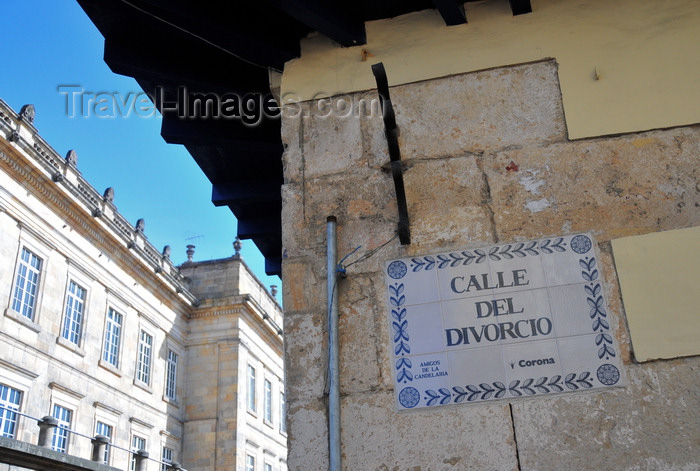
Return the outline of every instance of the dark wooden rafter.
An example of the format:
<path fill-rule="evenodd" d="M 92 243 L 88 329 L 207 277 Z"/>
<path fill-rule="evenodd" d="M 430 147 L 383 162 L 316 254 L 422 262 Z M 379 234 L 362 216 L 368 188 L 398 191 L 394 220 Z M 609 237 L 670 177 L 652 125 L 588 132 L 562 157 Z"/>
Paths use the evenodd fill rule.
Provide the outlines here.
<path fill-rule="evenodd" d="M 280 190 L 281 180 L 272 178 L 272 179 L 239 181 L 216 184 L 213 185 L 212 198 L 212 202 L 217 206 L 232 205 L 239 201 L 254 200 L 258 202 L 263 201 L 275 201 L 280 199 Z"/>
<path fill-rule="evenodd" d="M 283 147 L 281 143 L 273 138 L 280 133 L 279 122 L 264 120 L 265 125 L 252 126 L 248 127 L 240 123 L 238 119 L 234 120 L 225 118 L 205 120 L 192 118 L 191 119 L 178 117 L 175 111 L 168 112 L 162 117 L 161 134 L 167 143 L 188 145 L 223 144 L 232 145 L 241 150 L 245 150 L 249 152 L 271 152 L 278 151 L 281 158 Z"/>
<path fill-rule="evenodd" d="M 433 4 L 440 14 L 447 26 L 453 26 L 467 23 L 466 14 L 463 1 L 457 0 L 432 0 Z M 530 0 L 509 0 L 512 12 L 514 16 L 533 12 L 532 11 Z"/>
<path fill-rule="evenodd" d="M 269 275 L 281 275 L 282 271 L 282 255 L 275 256 L 267 255 L 269 254 L 276 253 L 281 245 L 281 237 L 276 237 L 273 239 L 269 239 L 262 237 L 253 238 L 255 244 L 264 256 L 265 260 L 265 272 Z"/>
<path fill-rule="evenodd" d="M 269 72 L 264 69 L 242 62 L 217 50 L 201 50 L 194 48 L 189 43 L 172 40 L 168 44 L 156 40 L 150 41 L 146 44 L 141 44 L 110 37 L 105 40 L 104 60 L 114 73 L 134 77 L 138 80 L 146 80 L 158 84 L 178 86 L 189 85 L 212 88 L 231 87 L 233 74 L 237 88 L 248 91 L 268 90 Z M 192 67 L 193 62 L 199 66 Z"/>
<path fill-rule="evenodd" d="M 332 39 L 341 45 L 347 47 L 361 45 L 366 43 L 366 36 L 364 21 L 353 6 L 353 2 L 334 2 L 326 0 L 266 0 L 269 4 L 308 26 Z"/>
<path fill-rule="evenodd" d="M 279 182 L 276 186 L 278 197 L 274 197 L 268 192 L 265 200 L 244 198 L 237 200 L 231 200 L 232 204 L 228 205 L 229 209 L 237 216 L 237 236 L 242 239 L 252 239 L 265 258 L 265 269 L 268 274 L 280 274 L 282 256 L 281 249 L 281 234 L 282 230 L 281 217 L 282 202 L 279 193 Z"/>
<path fill-rule="evenodd" d="M 398 232 L 400 243 L 404 245 L 410 244 L 410 228 L 404 183 L 402 171 L 403 171 L 398 140 L 398 130 L 392 103 L 390 98 L 387 75 L 383 63 L 380 63 L 372 65 L 372 71 L 375 77 L 382 111 L 385 128 L 385 135 L 387 139 L 392 174 L 395 190 L 399 215 Z"/>
<path fill-rule="evenodd" d="M 509 0 L 512 12 L 514 16 L 533 12 L 532 9 L 530 0 Z"/>
<path fill-rule="evenodd" d="M 248 157 L 253 153 L 273 153 L 278 160 L 284 150 L 279 137 L 281 124 L 279 117 L 267 116 L 263 102 L 271 98 L 270 93 L 246 93 L 242 91 L 223 91 L 212 87 L 210 92 L 202 92 L 196 89 L 186 87 L 158 86 L 151 82 L 138 80 L 143 89 L 156 89 L 154 100 L 162 115 L 161 135 L 168 143 L 192 146 L 220 147 L 224 146 L 230 151 Z M 217 152 L 211 155 L 215 158 L 226 157 Z M 249 99 L 254 102 L 255 106 L 244 104 Z M 233 99 L 238 103 L 237 107 L 232 107 Z"/>
<path fill-rule="evenodd" d="M 238 237 L 242 239 L 253 239 L 266 260 L 266 272 L 276 274 L 281 266 L 281 211 L 282 205 L 280 189 L 282 183 L 281 179 L 272 177 L 267 179 L 257 180 L 240 180 L 214 184 L 212 188 L 212 201 L 216 206 L 227 205 L 237 217 L 238 222 L 237 231 Z"/>
<path fill-rule="evenodd" d="M 451 26 L 468 23 L 463 2 L 458 0 L 432 0 L 435 7 L 441 15 L 447 26 Z"/>
<path fill-rule="evenodd" d="M 188 38 L 195 42 L 200 42 L 203 47 L 213 48 L 247 63 L 266 69 L 270 67 L 282 71 L 285 62 L 297 57 L 300 51 L 298 43 L 291 43 L 254 27 L 247 19 L 247 15 L 222 15 L 222 12 L 210 12 L 204 9 L 201 3 L 178 0 L 128 0 L 126 4 L 142 15 L 148 15 L 160 29 L 169 30 L 175 35 Z"/>
<path fill-rule="evenodd" d="M 277 231 L 281 231 L 281 218 L 277 218 L 269 216 L 263 217 L 238 218 L 238 228 L 237 232 L 239 237 L 243 239 L 254 238 L 263 235 L 273 234 Z"/>
<path fill-rule="evenodd" d="M 282 151 L 281 147 L 272 151 L 248 150 L 237 141 L 232 144 L 212 146 L 208 145 L 186 145 L 186 148 L 212 184 L 239 181 L 250 179 L 261 179 L 282 178 L 283 170 L 281 159 Z"/>

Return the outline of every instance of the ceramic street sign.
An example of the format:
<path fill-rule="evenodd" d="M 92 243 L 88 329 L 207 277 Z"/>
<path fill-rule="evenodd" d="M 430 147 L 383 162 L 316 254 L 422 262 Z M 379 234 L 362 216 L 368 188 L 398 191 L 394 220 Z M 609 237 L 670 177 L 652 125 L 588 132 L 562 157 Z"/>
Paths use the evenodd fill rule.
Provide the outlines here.
<path fill-rule="evenodd" d="M 386 263 L 388 316 L 393 356 L 392 365 L 398 410 L 451 404 L 554 394 L 620 385 L 622 381 L 618 347 L 612 332 L 593 240 L 591 234 L 580 234 L 390 261 Z"/>

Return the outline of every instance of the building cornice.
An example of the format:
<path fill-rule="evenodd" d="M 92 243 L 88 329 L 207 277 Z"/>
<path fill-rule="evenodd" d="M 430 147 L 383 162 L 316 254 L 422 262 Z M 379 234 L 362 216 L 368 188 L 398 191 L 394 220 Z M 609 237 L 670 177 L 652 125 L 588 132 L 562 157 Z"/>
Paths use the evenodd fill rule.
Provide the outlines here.
<path fill-rule="evenodd" d="M 13 371 L 18 374 L 30 380 L 36 379 L 39 375 L 36 373 L 6 361 L 0 358 L 0 366 L 5 369 Z"/>
<path fill-rule="evenodd" d="M 190 314 L 190 319 L 196 319 L 220 316 L 246 314 L 263 328 L 265 332 L 278 341 L 282 339 L 283 333 L 282 327 L 278 325 L 270 314 L 249 294 L 243 294 L 226 298 L 227 302 L 223 306 L 207 305 L 200 305 Z"/>
<path fill-rule="evenodd" d="M 158 252 L 148 241 L 139 228 L 133 228 L 123 216 L 117 212 L 109 198 L 101 196 L 81 175 L 74 164 L 63 159 L 41 139 L 34 127 L 22 119 L 0 100 L 0 135 L 6 139 L 0 139 L 0 164 L 18 181 L 23 183 L 26 189 L 40 200 L 52 205 L 56 212 L 67 219 L 73 229 L 92 242 L 95 247 L 112 258 L 120 268 L 134 277 L 135 281 L 149 289 L 164 304 L 174 307 L 177 303 L 174 299 L 179 298 L 181 304 L 192 306 L 196 299 L 187 289 L 184 278 L 166 255 Z"/>
<path fill-rule="evenodd" d="M 237 315 L 242 313 L 243 309 L 239 307 L 237 308 L 232 308 L 228 306 L 220 309 L 215 309 L 207 308 L 195 310 L 190 316 L 190 319 L 196 319 L 213 317 L 233 315 Z"/>
<path fill-rule="evenodd" d="M 73 397 L 74 398 L 80 400 L 84 398 L 85 394 L 80 393 L 73 390 L 66 386 L 54 381 L 49 383 L 48 388 L 56 390 Z"/>

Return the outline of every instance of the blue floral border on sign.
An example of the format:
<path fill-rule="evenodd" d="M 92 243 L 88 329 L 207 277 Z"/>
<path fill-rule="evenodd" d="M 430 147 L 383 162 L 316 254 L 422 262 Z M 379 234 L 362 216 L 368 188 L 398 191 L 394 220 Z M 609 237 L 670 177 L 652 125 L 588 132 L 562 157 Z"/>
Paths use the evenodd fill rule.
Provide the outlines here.
<path fill-rule="evenodd" d="M 532 378 L 524 380 L 514 380 L 506 387 L 503 382 L 483 383 L 476 385 L 456 386 L 452 387 L 454 394 L 447 388 L 441 388 L 437 390 L 424 390 L 426 406 L 443 405 L 453 402 L 457 404 L 465 401 L 472 402 L 479 400 L 498 399 L 505 397 L 508 392 L 511 397 L 531 396 L 537 394 L 558 393 L 567 389 L 573 391 L 581 389 L 588 389 L 593 388 L 591 372 L 586 371 L 579 373 L 571 373 L 562 378 L 561 374 L 550 377 L 542 377 L 536 380 Z"/>
<path fill-rule="evenodd" d="M 585 257 L 579 260 L 579 264 L 583 268 L 582 275 L 583 279 L 591 283 L 584 285 L 584 290 L 586 294 L 586 300 L 590 308 L 590 317 L 593 321 L 592 326 L 592 330 L 598 334 L 595 338 L 595 344 L 599 347 L 598 354 L 599 358 L 608 360 L 616 355 L 613 345 L 613 337 L 607 332 L 611 329 L 607 319 L 607 314 L 604 308 L 604 299 L 601 293 L 602 289 L 601 284 L 596 282 L 600 272 L 595 268 L 597 260 L 593 257 Z"/>
<path fill-rule="evenodd" d="M 391 308 L 394 349 L 394 355 L 399 357 L 395 363 L 397 383 L 413 381 L 412 367 L 412 363 L 410 359 L 406 357 L 411 351 L 409 343 L 408 322 L 406 318 L 407 314 L 407 308 L 402 306 L 406 303 L 406 297 L 403 293 L 405 286 L 403 283 L 396 283 L 389 286 Z"/>
<path fill-rule="evenodd" d="M 411 272 L 418 272 L 422 270 L 428 271 L 436 268 L 441 269 L 474 263 L 479 264 L 489 259 L 496 261 L 540 255 L 566 251 L 566 244 L 563 237 L 544 239 L 538 245 L 538 241 L 530 241 L 491 247 L 487 252 L 482 249 L 477 249 L 432 256 L 415 257 L 411 259 Z M 401 278 L 407 273 L 399 269 L 398 265 L 392 266 L 395 262 L 389 265 L 389 276 L 398 279 L 395 275 L 402 272 Z M 404 267 L 404 263 L 400 262 Z"/>

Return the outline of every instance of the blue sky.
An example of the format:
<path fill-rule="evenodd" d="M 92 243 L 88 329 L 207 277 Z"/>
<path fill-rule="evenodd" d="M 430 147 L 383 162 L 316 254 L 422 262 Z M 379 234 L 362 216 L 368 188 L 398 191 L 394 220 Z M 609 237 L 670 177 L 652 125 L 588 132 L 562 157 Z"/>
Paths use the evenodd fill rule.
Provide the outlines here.
<path fill-rule="evenodd" d="M 66 88 L 59 90 L 59 86 L 76 86 L 85 92 L 115 94 L 127 101 L 141 90 L 133 79 L 112 73 L 103 60 L 103 37 L 74 0 L 13 0 L 2 2 L 0 45 L 0 97 L 17 112 L 24 104 L 33 103 L 36 108 L 35 126 L 46 141 L 63 157 L 72 148 L 78 153 L 78 170 L 101 193 L 109 186 L 115 189 L 115 206 L 133 225 L 140 217 L 145 219 L 145 235 L 158 250 L 169 244 L 172 249 L 171 259 L 178 265 L 186 260 L 186 244 L 196 245 L 195 261 L 229 257 L 233 254 L 232 244 L 236 234 L 236 219 L 227 207 L 214 207 L 211 201 L 211 185 L 184 147 L 165 143 L 160 134 L 160 116 L 143 117 L 134 112 L 122 113 L 113 106 L 100 114 L 113 116 L 96 116 L 93 105 L 87 118 L 77 113 L 69 117 L 73 105 Z M 265 286 L 281 284 L 279 278 L 265 275 L 263 258 L 251 240 L 243 240 L 242 257 Z"/>

